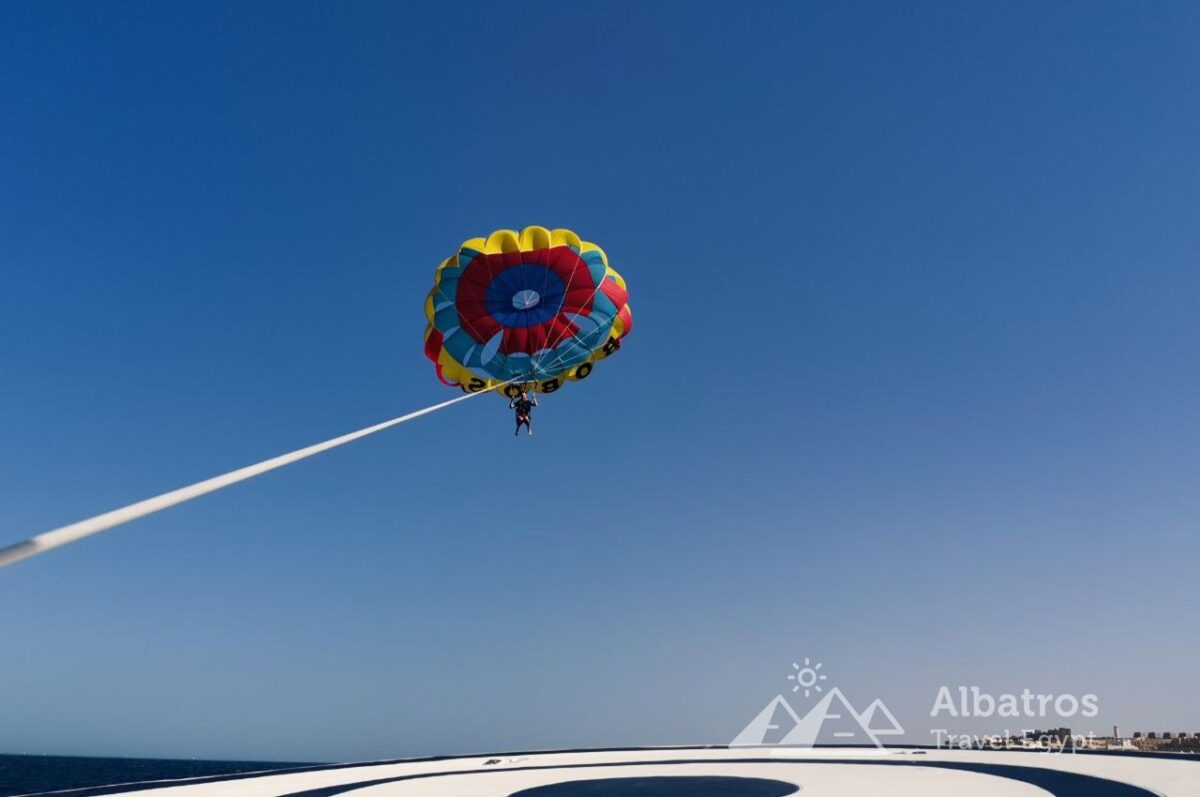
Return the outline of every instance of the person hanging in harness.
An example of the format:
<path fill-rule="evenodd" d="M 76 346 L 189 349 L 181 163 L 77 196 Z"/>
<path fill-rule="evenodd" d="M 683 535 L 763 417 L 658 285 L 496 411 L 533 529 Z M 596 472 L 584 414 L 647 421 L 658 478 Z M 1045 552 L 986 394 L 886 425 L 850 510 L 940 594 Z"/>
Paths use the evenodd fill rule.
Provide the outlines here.
<path fill-rule="evenodd" d="M 509 407 L 515 411 L 516 425 L 514 436 L 518 435 L 523 423 L 526 427 L 529 435 L 532 435 L 531 418 L 531 409 L 539 405 L 535 397 L 531 399 L 523 388 L 519 396 L 511 399 Z"/>

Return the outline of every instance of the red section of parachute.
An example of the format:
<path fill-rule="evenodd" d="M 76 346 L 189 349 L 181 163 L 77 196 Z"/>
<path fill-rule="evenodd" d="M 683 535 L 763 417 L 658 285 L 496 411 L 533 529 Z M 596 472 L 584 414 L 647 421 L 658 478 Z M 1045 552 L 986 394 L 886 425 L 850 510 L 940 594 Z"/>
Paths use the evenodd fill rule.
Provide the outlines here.
<path fill-rule="evenodd" d="M 455 299 L 455 305 L 464 330 L 477 342 L 481 344 L 485 343 L 501 330 L 501 325 L 489 314 L 486 301 L 487 290 L 493 277 L 493 268 L 502 267 L 502 255 L 491 256 L 480 253 L 467 264 L 458 282 Z"/>
<path fill-rule="evenodd" d="M 628 298 L 628 292 L 623 288 L 613 279 L 605 277 L 601 286 L 601 290 L 607 298 L 611 300 L 616 307 L 622 308 L 626 305 Z"/>
<path fill-rule="evenodd" d="M 438 356 L 443 346 L 444 338 L 442 333 L 437 329 L 431 327 L 428 335 L 425 341 L 425 353 L 426 357 L 436 364 L 438 361 Z"/>

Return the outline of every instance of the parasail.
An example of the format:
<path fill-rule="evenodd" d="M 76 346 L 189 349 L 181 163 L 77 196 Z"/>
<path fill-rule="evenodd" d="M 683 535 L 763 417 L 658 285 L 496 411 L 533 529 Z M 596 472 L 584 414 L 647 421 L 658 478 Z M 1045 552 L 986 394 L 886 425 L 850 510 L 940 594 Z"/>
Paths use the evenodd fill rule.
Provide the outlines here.
<path fill-rule="evenodd" d="M 433 288 L 425 300 L 425 351 L 442 382 L 472 394 L 493 388 L 514 396 L 522 387 L 548 393 L 590 375 L 596 362 L 616 352 L 633 325 L 624 278 L 611 267 L 603 250 L 569 230 L 532 226 L 519 231 L 497 230 L 486 238 L 471 238 L 437 268 Z"/>

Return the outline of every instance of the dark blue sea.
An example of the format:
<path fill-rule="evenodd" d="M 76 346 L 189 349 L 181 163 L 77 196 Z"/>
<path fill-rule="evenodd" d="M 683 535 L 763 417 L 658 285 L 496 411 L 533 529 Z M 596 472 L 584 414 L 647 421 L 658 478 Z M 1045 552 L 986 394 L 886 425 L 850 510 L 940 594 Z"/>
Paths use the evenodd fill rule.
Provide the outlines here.
<path fill-rule="evenodd" d="M 221 761 L 75 757 L 24 755 L 0 755 L 0 797 L 85 787 L 155 780 L 196 777 L 243 772 L 292 768 L 306 765 L 299 763 Z"/>

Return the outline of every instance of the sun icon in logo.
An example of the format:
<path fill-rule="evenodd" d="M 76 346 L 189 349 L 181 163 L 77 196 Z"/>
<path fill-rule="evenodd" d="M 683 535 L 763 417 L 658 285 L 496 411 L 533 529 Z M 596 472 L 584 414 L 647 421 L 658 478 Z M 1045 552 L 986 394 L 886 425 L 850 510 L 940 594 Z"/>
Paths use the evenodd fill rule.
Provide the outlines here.
<path fill-rule="evenodd" d="M 819 681 L 826 680 L 827 676 L 817 672 L 824 666 L 819 662 L 812 666 L 809 658 L 805 658 L 803 666 L 796 662 L 791 663 L 795 672 L 786 676 L 790 680 L 794 680 L 795 684 L 792 688 L 793 694 L 803 689 L 805 698 L 810 696 L 812 690 L 819 692 L 823 691 Z"/>

